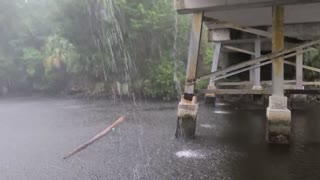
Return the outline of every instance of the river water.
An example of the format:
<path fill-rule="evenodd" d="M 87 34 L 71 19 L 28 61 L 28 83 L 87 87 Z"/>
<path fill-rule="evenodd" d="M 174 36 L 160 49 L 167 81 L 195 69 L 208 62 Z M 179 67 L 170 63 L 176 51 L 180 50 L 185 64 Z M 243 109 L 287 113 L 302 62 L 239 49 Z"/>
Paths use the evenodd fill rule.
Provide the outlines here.
<path fill-rule="evenodd" d="M 290 147 L 282 146 L 270 146 L 266 144 L 264 139 L 265 121 L 265 110 L 242 110 L 230 107 L 220 102 L 216 108 L 201 104 L 197 130 L 197 139 L 190 141 L 179 141 L 174 138 L 176 123 L 176 111 L 177 103 L 165 103 L 140 101 L 136 107 L 131 102 L 120 102 L 116 104 L 111 100 L 81 100 L 56 98 L 30 97 L 28 98 L 16 98 L 0 99 L 0 180 L 106 180 L 164 179 L 198 179 L 271 180 L 320 179 L 320 114 L 319 107 L 315 106 L 306 110 L 299 110 L 293 111 L 293 143 Z M 67 160 L 62 160 L 63 156 L 107 127 L 121 115 L 126 115 L 127 119 L 110 133 L 91 146 Z"/>

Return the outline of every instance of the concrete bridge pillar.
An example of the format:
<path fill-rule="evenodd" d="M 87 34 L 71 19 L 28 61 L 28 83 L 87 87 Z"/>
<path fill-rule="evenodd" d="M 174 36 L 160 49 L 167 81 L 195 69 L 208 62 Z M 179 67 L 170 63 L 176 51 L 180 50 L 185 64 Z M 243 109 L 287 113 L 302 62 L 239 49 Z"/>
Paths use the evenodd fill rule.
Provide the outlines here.
<path fill-rule="evenodd" d="M 221 51 L 222 47 L 222 43 L 220 42 L 216 42 L 214 48 L 214 53 L 213 57 L 212 64 L 211 72 L 214 72 L 218 70 L 219 61 L 221 58 L 222 53 Z M 211 39 L 214 41 L 219 41 L 230 40 L 230 30 L 228 29 L 217 29 L 213 30 L 211 35 L 212 35 Z M 205 96 L 205 102 L 209 104 L 215 104 L 216 96 L 214 93 L 207 93 Z M 216 89 L 214 78 L 213 76 L 209 81 L 208 90 L 212 90 Z"/>
<path fill-rule="evenodd" d="M 185 90 L 184 95 L 178 107 L 177 120 L 177 125 L 176 132 L 175 136 L 178 138 L 189 139 L 194 137 L 195 135 L 197 116 L 198 110 L 198 106 L 194 92 L 195 88 L 195 84 L 188 83 L 188 80 L 192 80 L 196 78 L 197 71 L 197 67 L 199 56 L 203 23 L 203 12 L 193 13 L 192 22 L 192 28 L 191 32 L 189 49 L 188 56 L 188 60 L 186 76 Z"/>
<path fill-rule="evenodd" d="M 273 59 L 272 66 L 272 96 L 269 97 L 269 105 L 267 109 L 267 123 L 266 138 L 268 143 L 277 144 L 289 144 L 290 139 L 291 127 L 291 111 L 287 107 L 287 97 L 284 96 L 284 59 L 282 57 Z M 272 48 L 273 52 L 277 52 L 284 49 L 284 6 L 274 6 L 273 9 L 273 24 Z"/>
<path fill-rule="evenodd" d="M 260 67 L 255 69 L 254 69 L 253 73 L 254 77 L 253 90 L 262 90 L 262 87 L 260 83 L 261 83 L 261 69 Z M 255 58 L 259 58 L 261 55 L 261 41 L 262 40 L 258 39 L 256 40 L 255 41 Z M 258 63 L 256 64 L 261 64 L 259 63 Z"/>
<path fill-rule="evenodd" d="M 303 76 L 303 49 L 300 49 L 296 52 L 299 53 L 296 57 L 296 89 L 303 90 L 304 88 L 303 81 L 304 83 Z M 291 100 L 291 106 L 294 106 L 295 103 L 293 102 L 297 102 L 298 104 L 302 103 L 306 101 L 306 95 L 298 94 L 295 94 Z"/>
<path fill-rule="evenodd" d="M 221 43 L 216 43 L 215 46 L 214 56 L 212 62 L 212 67 L 211 72 L 214 72 L 218 70 L 219 56 L 220 58 L 221 45 L 222 47 Z M 213 93 L 207 93 L 205 96 L 205 102 L 209 104 L 215 104 L 216 95 Z M 211 78 L 208 86 L 208 90 L 212 90 L 216 89 L 214 78 Z"/>
<path fill-rule="evenodd" d="M 302 49 L 297 52 L 299 53 L 301 53 L 297 55 L 296 60 L 296 88 L 299 89 L 304 89 L 303 82 L 303 56 Z"/>

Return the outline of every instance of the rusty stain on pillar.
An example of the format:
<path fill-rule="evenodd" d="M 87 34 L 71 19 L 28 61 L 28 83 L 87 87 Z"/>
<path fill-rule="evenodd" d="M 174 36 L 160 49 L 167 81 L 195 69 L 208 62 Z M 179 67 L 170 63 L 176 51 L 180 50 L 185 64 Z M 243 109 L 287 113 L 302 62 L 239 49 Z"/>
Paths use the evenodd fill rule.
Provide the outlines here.
<path fill-rule="evenodd" d="M 197 66 L 201 41 L 203 22 L 203 12 L 199 12 L 194 14 L 193 13 L 192 22 L 192 29 L 190 39 L 189 51 L 188 56 L 188 61 L 186 75 L 186 80 L 192 80 L 196 78 L 197 70 Z M 186 83 L 185 86 L 185 90 L 184 99 L 185 99 L 191 102 L 194 95 L 194 91 L 195 85 Z"/>
<path fill-rule="evenodd" d="M 274 52 L 278 52 L 283 50 L 284 48 L 284 7 L 282 6 L 274 6 L 272 15 L 273 15 L 272 29 L 273 33 L 272 38 L 272 51 Z M 273 95 L 283 96 L 283 90 L 284 70 L 284 61 L 282 57 L 281 57 L 273 59 L 272 65 L 273 71 L 272 79 L 273 77 Z"/>
<path fill-rule="evenodd" d="M 269 97 L 269 105 L 267 109 L 266 138 L 267 142 L 273 144 L 290 144 L 291 126 L 291 111 L 287 107 L 287 97 L 284 96 L 283 88 L 284 76 L 284 61 L 282 57 L 273 59 L 272 64 L 273 70 L 273 89 L 272 96 Z M 284 7 L 280 6 L 274 6 L 273 9 L 273 31 L 272 48 L 274 53 L 284 50 Z"/>

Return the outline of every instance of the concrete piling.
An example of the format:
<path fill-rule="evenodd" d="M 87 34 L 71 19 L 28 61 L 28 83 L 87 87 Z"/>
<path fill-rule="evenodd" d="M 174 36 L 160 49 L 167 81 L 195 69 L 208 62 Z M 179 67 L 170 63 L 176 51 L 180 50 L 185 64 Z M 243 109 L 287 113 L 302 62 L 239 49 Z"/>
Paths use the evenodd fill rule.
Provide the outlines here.
<path fill-rule="evenodd" d="M 183 139 L 191 139 L 195 137 L 196 126 L 198 111 L 198 104 L 195 96 L 192 101 L 189 101 L 182 98 L 181 102 L 179 103 L 177 117 L 177 122 L 176 135 L 175 133 L 176 138 Z"/>
<path fill-rule="evenodd" d="M 283 57 L 273 59 L 272 65 L 272 76 L 273 80 L 272 87 L 272 96 L 269 97 L 269 105 L 267 109 L 267 120 L 266 139 L 268 143 L 275 144 L 289 144 L 290 140 L 291 124 L 291 111 L 287 107 L 287 97 L 284 96 L 284 89 L 283 85 L 284 79 L 284 62 Z M 284 6 L 273 6 L 273 33 L 272 44 L 273 52 L 278 52 L 284 49 Z"/>

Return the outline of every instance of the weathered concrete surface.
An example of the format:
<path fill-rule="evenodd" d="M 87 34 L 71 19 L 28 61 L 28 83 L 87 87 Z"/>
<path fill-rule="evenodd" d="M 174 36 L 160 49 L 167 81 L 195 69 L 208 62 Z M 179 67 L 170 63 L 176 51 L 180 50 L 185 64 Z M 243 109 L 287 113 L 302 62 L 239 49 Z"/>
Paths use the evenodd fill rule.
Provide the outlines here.
<path fill-rule="evenodd" d="M 261 86 L 253 86 L 252 89 L 254 90 L 258 90 L 258 91 L 263 89 L 264 88 L 260 85 Z"/>
<path fill-rule="evenodd" d="M 272 18 L 272 10 L 270 6 L 266 8 L 258 8 L 242 9 L 238 9 L 230 11 L 214 11 L 206 12 L 204 16 L 231 22 L 245 26 L 271 26 Z M 285 13 L 284 15 L 285 19 L 284 23 L 289 25 L 292 24 L 298 24 L 315 23 L 320 22 L 320 16 L 316 13 L 320 7 L 320 2 L 315 4 L 309 4 L 299 5 L 285 6 Z"/>
<path fill-rule="evenodd" d="M 284 50 L 284 7 L 282 6 L 277 6 L 272 8 L 272 31 L 273 29 L 272 36 L 272 52 L 275 53 Z M 283 57 L 280 57 L 272 59 L 272 91 L 273 95 L 282 96 L 283 96 L 284 90 L 283 84 L 284 82 L 284 59 Z"/>
<path fill-rule="evenodd" d="M 180 13 L 191 13 L 195 11 L 216 11 L 227 10 L 242 9 L 255 8 L 270 7 L 276 5 L 286 5 L 295 4 L 312 3 L 319 2 L 319 0 L 175 0 L 175 9 Z"/>
<path fill-rule="evenodd" d="M 213 93 L 206 93 L 205 96 L 205 103 L 208 104 L 212 104 L 214 105 L 216 101 L 216 95 Z M 214 85 L 209 85 L 208 88 L 208 90 L 212 90 L 216 89 L 216 86 Z"/>
<path fill-rule="evenodd" d="M 175 134 L 176 138 L 187 139 L 191 139 L 195 137 L 196 125 L 197 121 L 198 109 L 198 105 L 196 101 L 196 99 L 194 96 L 193 101 L 188 101 L 184 99 L 182 99 L 178 106 L 177 121 L 177 125 L 176 132 Z"/>
<path fill-rule="evenodd" d="M 192 28 L 190 38 L 188 54 L 188 60 L 186 72 L 186 81 L 196 78 L 197 72 L 197 68 L 199 56 L 199 52 L 202 35 L 203 21 L 203 12 L 199 12 L 192 15 Z M 196 85 L 192 84 L 191 85 L 186 83 L 185 85 L 184 94 L 184 98 L 187 100 L 192 101 L 192 97 L 194 96 L 194 92 L 195 86 Z"/>
<path fill-rule="evenodd" d="M 266 139 L 268 143 L 275 144 L 289 144 L 290 142 L 291 128 L 291 112 L 287 107 L 287 97 L 279 96 L 270 96 L 269 99 L 269 106 L 267 109 L 267 114 L 266 135 Z"/>

